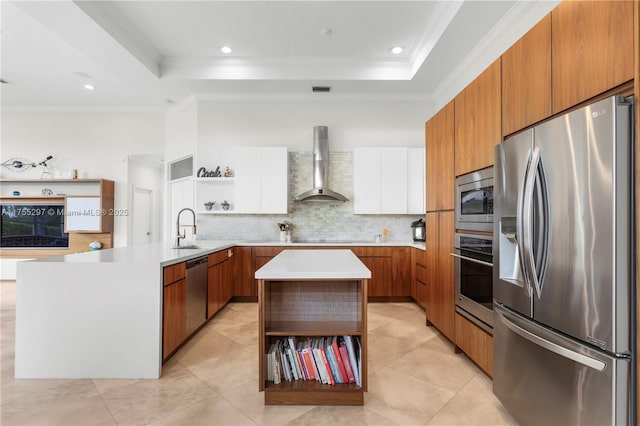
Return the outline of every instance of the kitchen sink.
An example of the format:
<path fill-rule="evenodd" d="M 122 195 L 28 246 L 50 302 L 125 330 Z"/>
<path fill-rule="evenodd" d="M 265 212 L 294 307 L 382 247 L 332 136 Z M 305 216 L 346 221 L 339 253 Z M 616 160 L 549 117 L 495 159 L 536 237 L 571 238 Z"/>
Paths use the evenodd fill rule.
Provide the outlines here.
<path fill-rule="evenodd" d="M 173 246 L 172 249 L 201 249 L 202 247 L 195 245 L 187 245 L 183 246 Z"/>

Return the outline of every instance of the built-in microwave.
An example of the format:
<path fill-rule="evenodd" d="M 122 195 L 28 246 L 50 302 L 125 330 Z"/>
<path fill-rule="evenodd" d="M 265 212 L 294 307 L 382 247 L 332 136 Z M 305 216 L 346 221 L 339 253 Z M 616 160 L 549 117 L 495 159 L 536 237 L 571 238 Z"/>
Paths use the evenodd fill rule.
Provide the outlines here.
<path fill-rule="evenodd" d="M 492 166 L 481 170 L 463 175 L 456 178 L 456 197 L 455 201 L 456 217 L 456 228 L 462 230 L 480 231 L 493 232 L 494 175 Z"/>

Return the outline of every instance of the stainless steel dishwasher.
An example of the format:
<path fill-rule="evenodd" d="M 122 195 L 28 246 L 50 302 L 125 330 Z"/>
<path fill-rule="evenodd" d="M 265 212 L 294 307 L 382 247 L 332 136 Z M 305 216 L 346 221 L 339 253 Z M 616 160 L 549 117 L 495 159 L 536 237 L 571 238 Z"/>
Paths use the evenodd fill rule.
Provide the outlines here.
<path fill-rule="evenodd" d="M 186 284 L 187 288 L 186 303 L 186 334 L 188 336 L 201 326 L 206 321 L 207 299 L 207 256 L 202 256 L 186 262 Z"/>

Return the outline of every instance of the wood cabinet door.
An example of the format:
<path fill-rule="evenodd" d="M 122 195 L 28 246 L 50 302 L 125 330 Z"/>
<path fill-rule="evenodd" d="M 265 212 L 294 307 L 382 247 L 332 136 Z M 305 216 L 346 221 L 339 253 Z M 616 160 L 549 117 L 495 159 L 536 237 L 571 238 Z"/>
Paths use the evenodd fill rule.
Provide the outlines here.
<path fill-rule="evenodd" d="M 208 268 L 208 273 L 207 314 L 207 318 L 211 318 L 217 313 L 220 308 L 221 304 L 220 302 L 221 298 L 221 284 L 220 275 L 221 265 L 226 262 L 223 262 Z"/>
<path fill-rule="evenodd" d="M 426 239 L 425 266 L 425 271 L 426 275 L 424 283 L 426 284 L 425 293 L 425 306 L 427 321 L 434 324 L 438 321 L 439 313 L 439 307 L 436 290 L 438 286 L 437 282 L 438 254 L 438 230 L 439 212 L 427 212 L 426 217 L 425 233 Z"/>
<path fill-rule="evenodd" d="M 552 12 L 552 86 L 553 90 L 552 109 L 554 114 L 562 111 L 632 79 L 634 62 L 633 15 L 634 1 L 563 1 Z"/>
<path fill-rule="evenodd" d="M 501 142 L 501 60 L 499 58 L 485 70 L 454 99 L 455 105 L 455 175 L 457 176 L 493 165 L 494 146 Z"/>
<path fill-rule="evenodd" d="M 426 310 L 428 323 L 435 325 L 441 333 L 452 341 L 454 340 L 455 304 L 454 265 L 453 259 L 449 253 L 453 252 L 455 225 L 455 216 L 453 211 L 445 211 L 441 212 L 427 212 L 426 232 Z"/>
<path fill-rule="evenodd" d="M 257 288 L 254 284 L 252 267 L 251 266 L 251 247 L 234 247 L 234 255 L 231 261 L 231 274 L 233 278 L 233 296 L 250 297 L 257 296 Z"/>
<path fill-rule="evenodd" d="M 232 265 L 230 260 L 228 260 L 218 265 L 219 294 L 218 310 L 222 309 L 229 301 L 233 295 L 233 279 L 231 275 L 232 269 Z"/>
<path fill-rule="evenodd" d="M 493 374 L 493 337 L 456 312 L 455 317 L 455 344 L 463 351 L 491 378 Z"/>
<path fill-rule="evenodd" d="M 392 261 L 392 257 L 363 257 L 365 256 L 359 258 L 367 267 L 371 272 L 371 278 L 368 285 L 368 296 L 393 296 L 393 288 Z"/>
<path fill-rule="evenodd" d="M 552 115 L 551 108 L 551 13 L 544 18 L 502 55 L 502 134 L 505 136 L 527 127 Z"/>
<path fill-rule="evenodd" d="M 455 281 L 454 258 L 450 255 L 454 250 L 455 216 L 454 211 L 445 211 L 439 213 L 438 233 L 438 280 L 439 328 L 442 333 L 451 340 L 454 341 L 455 305 Z"/>
<path fill-rule="evenodd" d="M 411 251 L 416 249 L 408 248 L 398 247 L 393 249 L 392 254 L 392 296 L 411 296 L 411 271 L 412 267 L 411 258 Z"/>
<path fill-rule="evenodd" d="M 454 159 L 454 101 L 451 101 L 427 122 L 425 128 L 426 138 L 425 142 L 426 154 L 425 165 L 426 211 L 433 211 L 449 209 L 454 209 L 454 189 L 455 182 Z"/>
<path fill-rule="evenodd" d="M 162 337 L 163 353 L 163 360 L 166 360 L 169 355 L 183 342 L 186 337 L 186 280 L 182 279 L 172 284 L 164 287 L 163 296 L 163 333 Z"/>

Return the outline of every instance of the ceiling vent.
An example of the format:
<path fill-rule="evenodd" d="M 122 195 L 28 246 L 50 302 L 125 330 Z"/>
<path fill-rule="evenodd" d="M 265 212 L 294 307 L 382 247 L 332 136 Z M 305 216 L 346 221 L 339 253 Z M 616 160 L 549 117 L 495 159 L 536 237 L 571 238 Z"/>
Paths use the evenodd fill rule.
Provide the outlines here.
<path fill-rule="evenodd" d="M 331 87 L 329 86 L 312 86 L 312 92 L 317 93 L 327 93 L 331 92 Z"/>

